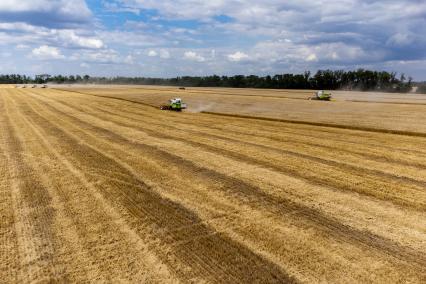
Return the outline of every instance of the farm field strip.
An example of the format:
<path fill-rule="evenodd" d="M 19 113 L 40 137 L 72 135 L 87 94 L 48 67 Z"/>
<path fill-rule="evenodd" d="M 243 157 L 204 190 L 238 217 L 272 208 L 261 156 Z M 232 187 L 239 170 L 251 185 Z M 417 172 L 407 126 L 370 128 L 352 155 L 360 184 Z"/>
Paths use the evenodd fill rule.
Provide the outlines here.
<path fill-rule="evenodd" d="M 171 97 L 178 96 L 191 105 L 191 112 L 204 112 L 217 113 L 229 115 L 252 116 L 268 119 L 291 121 L 302 123 L 344 127 L 364 130 L 398 132 L 416 135 L 426 135 L 425 124 L 421 122 L 426 119 L 425 112 L 426 105 L 388 104 L 381 99 L 371 102 L 353 102 L 337 99 L 333 102 L 325 102 L 287 99 L 275 97 L 262 96 L 262 91 L 250 89 L 244 90 L 225 91 L 219 88 L 213 88 L 205 90 L 200 90 L 195 88 L 183 91 L 175 89 L 165 90 L 161 89 L 157 90 L 150 88 L 109 89 L 105 88 L 87 88 L 63 89 L 75 92 L 80 92 L 100 96 L 114 97 L 118 99 L 132 101 L 150 105 L 157 106 Z M 404 95 L 400 94 L 396 96 L 407 102 L 412 98 L 426 99 L 426 96 L 418 95 Z M 365 94 L 353 93 L 354 97 L 365 97 Z M 294 96 L 300 96 L 303 92 L 293 91 Z M 392 94 L 383 94 L 382 97 L 396 97 Z M 306 98 L 308 94 L 306 92 L 302 97 Z M 222 92 L 230 92 L 223 96 Z M 373 98 L 380 95 L 372 94 Z M 291 93 L 291 91 L 281 91 L 287 93 Z M 241 98 L 240 94 L 246 96 Z"/>
<path fill-rule="evenodd" d="M 121 101 L 56 90 L 11 90 L 0 90 L 1 126 L 0 154 L 8 157 L 0 166 L 4 185 L 0 188 L 4 194 L 5 213 L 9 221 L 6 234 L 0 236 L 8 239 L 9 256 L 0 256 L 0 272 L 7 271 L 9 278 L 23 281 L 64 280 L 176 282 L 200 281 L 215 282 L 343 282 L 366 281 L 426 281 L 426 259 L 422 253 L 426 248 L 426 210 L 424 138 L 319 127 L 187 113 L 175 114 Z M 32 251 L 34 261 L 26 262 L 27 271 L 20 268 L 26 260 L 21 254 Z M 10 199 L 13 194 L 23 209 L 14 208 Z M 32 206 L 36 222 L 25 221 Z M 31 204 L 31 196 L 45 200 L 39 204 Z M 10 185 L 15 180 L 12 175 L 17 175 L 21 181 L 14 188 Z M 14 240 L 25 239 L 26 247 Z M 24 199 L 24 194 L 31 188 L 31 195 Z M 19 226 L 27 226 L 23 233 L 18 230 Z M 7 172 L 19 166 L 18 172 Z M 20 177 L 19 172 L 29 173 Z"/>
<path fill-rule="evenodd" d="M 262 129 L 256 127 L 256 120 L 250 121 L 254 127 L 247 129 L 246 125 L 242 124 L 238 125 L 237 121 L 242 122 L 246 119 L 234 120 L 231 125 L 227 119 L 219 116 L 213 121 L 218 122 L 228 122 L 224 124 L 220 123 L 215 123 L 218 125 L 212 125 L 212 121 L 207 119 L 208 116 L 204 116 L 202 121 L 199 116 L 197 122 L 197 130 L 201 125 L 210 131 L 217 129 L 222 135 L 224 130 L 229 130 L 231 135 L 234 133 L 240 133 L 252 136 L 260 136 L 263 132 L 269 140 L 277 135 L 285 134 L 286 139 L 290 133 L 293 139 L 296 136 L 306 137 L 312 140 L 319 138 L 326 138 L 334 143 L 337 142 L 343 142 L 351 148 L 356 147 L 360 142 L 355 140 L 362 140 L 362 145 L 370 146 L 369 149 L 374 148 L 393 150 L 400 152 L 413 152 L 417 158 L 419 154 L 426 155 L 426 150 L 418 149 L 419 142 L 426 146 L 425 141 L 417 139 L 413 140 L 406 138 L 404 148 L 389 147 L 389 145 L 384 145 L 376 141 L 385 139 L 390 143 L 389 139 L 396 136 L 391 135 L 387 136 L 379 135 L 374 136 L 367 132 L 359 131 L 345 131 L 343 132 L 338 129 L 327 127 L 314 127 L 307 125 L 300 125 L 297 127 L 291 126 L 287 128 L 288 124 L 280 122 L 276 123 L 272 121 L 269 123 L 261 121 Z M 126 114 L 141 116 L 145 120 L 149 118 L 158 120 L 158 115 L 154 116 L 145 112 L 140 112 L 140 106 L 136 106 L 131 103 L 126 105 Z M 184 121 L 185 123 L 186 119 L 181 119 L 179 115 L 170 114 L 174 119 L 174 123 Z M 108 101 L 102 100 L 96 101 L 103 105 L 112 106 Z M 351 137 L 351 139 L 339 139 L 342 135 Z M 273 132 L 276 128 L 278 124 L 280 127 L 280 131 L 276 133 Z M 400 143 L 402 138 L 399 136 L 397 142 Z M 368 143 L 367 139 L 377 143 Z M 409 150 L 411 144 L 415 150 Z M 188 129 L 192 125 L 185 124 Z M 389 151 L 389 155 L 393 154 L 393 151 Z M 111 98 L 115 99 L 115 97 L 103 97 L 106 98 Z M 103 113 L 108 110 L 102 109 Z M 324 139 L 317 142 L 324 142 Z M 85 93 L 79 92 L 85 96 Z M 379 154 L 388 154 L 383 152 Z M 364 150 L 369 150 L 364 147 Z"/>
<path fill-rule="evenodd" d="M 253 97 L 276 98 L 306 100 L 313 95 L 316 90 L 264 89 L 259 89 L 245 88 L 241 89 L 237 88 L 219 88 L 197 87 L 189 87 L 184 90 L 180 90 L 176 87 L 146 86 L 124 85 L 126 86 L 115 85 L 106 87 L 102 86 L 97 87 L 84 85 L 73 86 L 68 88 L 58 85 L 54 88 L 59 88 L 64 90 L 75 89 L 83 90 L 86 92 L 110 94 L 130 94 L 151 93 L 173 95 L 187 94 L 200 95 L 212 95 Z M 417 104 L 422 105 L 426 104 L 426 96 L 422 94 L 402 93 L 363 92 L 357 91 L 332 91 L 336 101 L 341 101 L 369 103 L 411 104 Z"/>

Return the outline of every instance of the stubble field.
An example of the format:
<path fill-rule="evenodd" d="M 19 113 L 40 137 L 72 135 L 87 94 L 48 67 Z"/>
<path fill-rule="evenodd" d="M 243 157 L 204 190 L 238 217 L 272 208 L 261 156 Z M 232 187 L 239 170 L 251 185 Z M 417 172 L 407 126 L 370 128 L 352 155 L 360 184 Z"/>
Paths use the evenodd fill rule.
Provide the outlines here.
<path fill-rule="evenodd" d="M 200 89 L 178 90 L 174 88 L 80 87 L 63 89 L 0 89 L 0 282 L 63 281 L 138 282 L 254 283 L 323 282 L 345 283 L 364 282 L 404 282 L 421 283 L 426 281 L 426 127 L 425 96 L 365 94 L 336 93 L 336 102 L 306 101 L 311 91 Z M 185 113 L 161 111 L 156 107 L 176 95 L 185 99 L 190 107 Z"/>

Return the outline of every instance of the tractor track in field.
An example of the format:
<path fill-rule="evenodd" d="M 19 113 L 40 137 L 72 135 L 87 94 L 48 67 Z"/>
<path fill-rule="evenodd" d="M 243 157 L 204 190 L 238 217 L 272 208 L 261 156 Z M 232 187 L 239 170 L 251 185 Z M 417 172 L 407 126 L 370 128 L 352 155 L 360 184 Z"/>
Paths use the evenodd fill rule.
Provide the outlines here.
<path fill-rule="evenodd" d="M 18 268 L 21 262 L 20 257 L 18 237 L 18 233 L 16 229 L 17 213 L 15 210 L 14 199 L 13 193 L 11 189 L 11 174 L 9 168 L 9 159 L 11 154 L 7 146 L 9 144 L 8 140 L 4 135 L 0 135 L 0 153 L 2 157 L 0 160 L 0 172 L 3 173 L 0 183 L 0 214 L 1 218 L 0 235 L 0 256 L 4 256 L 0 258 L 0 272 L 4 282 L 14 282 L 18 281 Z M 6 123 L 7 118 L 2 115 L 0 115 L 0 132 L 1 134 L 5 133 Z M 1 114 L 5 113 L 5 109 L 3 99 L 0 99 L 0 113 Z"/>
<path fill-rule="evenodd" d="M 157 106 L 142 102 L 138 101 L 121 98 L 111 96 L 99 95 L 87 93 L 83 93 L 83 92 L 69 90 L 63 89 L 57 89 L 66 92 L 81 94 L 89 96 L 97 97 L 102 98 L 106 98 L 108 99 L 121 101 L 128 102 L 145 106 L 153 108 L 157 108 L 160 106 Z"/>
<path fill-rule="evenodd" d="M 16 132 L 9 117 L 7 107 L 4 111 L 7 117 L 4 121 L 4 133 L 7 144 L 6 153 L 13 153 L 13 157 L 8 155 L 7 160 L 10 171 L 12 196 L 12 202 L 16 215 L 16 224 L 15 228 L 16 232 L 17 243 L 19 247 L 20 265 L 22 267 L 21 274 L 17 276 L 17 281 L 43 281 L 45 275 L 52 275 L 55 281 L 67 281 L 66 277 L 63 273 L 64 268 L 58 258 L 58 253 L 59 242 L 58 237 L 52 229 L 55 210 L 52 206 L 51 201 L 51 197 L 48 191 L 37 178 L 32 175 L 32 168 L 26 163 L 22 155 L 23 149 L 21 140 L 17 137 Z"/>
<path fill-rule="evenodd" d="M 239 118 L 258 120 L 270 121 L 279 122 L 289 123 L 301 125 L 306 125 L 324 127 L 334 128 L 368 132 L 400 135 L 416 137 L 426 137 L 426 133 L 421 132 L 407 131 L 387 129 L 357 126 L 352 126 L 348 125 L 320 122 L 316 122 L 297 120 L 284 119 L 267 117 L 257 116 L 252 116 L 240 114 L 223 113 L 217 112 L 202 111 L 201 113 L 220 116 Z"/>
<path fill-rule="evenodd" d="M 366 103 L 381 104 L 385 104 L 402 105 L 411 105 L 426 106 L 426 103 L 422 103 L 406 102 L 394 102 L 386 101 L 380 102 L 382 101 L 377 101 L 359 100 L 344 100 L 348 102 L 362 103 Z"/>
<path fill-rule="evenodd" d="M 240 180 L 205 168 L 201 168 L 188 160 L 182 158 L 148 145 L 130 141 L 106 129 L 95 126 L 58 110 L 51 110 L 59 113 L 63 117 L 65 116 L 74 121 L 74 124 L 90 132 L 103 134 L 103 137 L 118 144 L 133 144 L 134 147 L 146 153 L 158 153 L 154 156 L 160 156 L 160 159 L 175 163 L 193 173 L 201 175 L 202 179 L 212 179 L 212 183 L 219 180 L 224 184 L 221 190 L 226 190 L 233 196 L 251 204 L 259 203 L 258 207 L 269 208 L 272 212 L 282 214 L 283 218 L 289 214 L 296 215 L 308 220 L 314 224 L 314 226 L 321 230 L 325 230 L 324 233 L 329 234 L 338 239 L 345 242 L 349 241 L 354 242 L 363 247 L 377 249 L 378 252 L 388 254 L 396 259 L 421 266 L 426 265 L 426 259 L 416 251 L 401 247 L 397 244 L 366 232 L 361 232 L 328 218 L 317 211 L 297 204 L 285 199 L 276 199 L 269 195 L 263 194 L 261 190 Z"/>

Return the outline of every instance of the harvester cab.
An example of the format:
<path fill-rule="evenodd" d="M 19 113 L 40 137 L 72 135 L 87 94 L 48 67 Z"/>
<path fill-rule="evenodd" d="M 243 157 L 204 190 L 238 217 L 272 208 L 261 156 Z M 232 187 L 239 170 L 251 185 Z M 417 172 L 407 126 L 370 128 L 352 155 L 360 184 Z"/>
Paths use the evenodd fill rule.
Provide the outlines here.
<path fill-rule="evenodd" d="M 162 110 L 167 110 L 182 111 L 182 110 L 187 108 L 187 107 L 186 103 L 183 102 L 181 98 L 173 98 L 175 99 L 170 99 L 167 105 L 163 105 L 159 108 Z"/>
<path fill-rule="evenodd" d="M 316 92 L 314 96 L 308 99 L 311 100 L 315 100 L 330 101 L 332 97 L 332 94 L 322 90 Z"/>

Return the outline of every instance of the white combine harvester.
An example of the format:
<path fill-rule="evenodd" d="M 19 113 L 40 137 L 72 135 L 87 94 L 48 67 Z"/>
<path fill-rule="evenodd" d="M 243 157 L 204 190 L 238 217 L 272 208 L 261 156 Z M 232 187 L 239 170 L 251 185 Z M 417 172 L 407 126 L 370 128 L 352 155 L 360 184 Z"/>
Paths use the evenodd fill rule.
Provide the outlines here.
<path fill-rule="evenodd" d="M 176 98 L 168 100 L 170 101 L 167 103 L 169 104 L 163 105 L 159 108 L 162 110 L 166 110 L 181 111 L 184 109 L 188 108 L 187 107 L 186 103 L 183 102 L 181 98 Z"/>
<path fill-rule="evenodd" d="M 317 100 L 330 101 L 332 97 L 332 95 L 331 93 L 327 93 L 326 91 L 321 90 L 317 92 L 316 92 L 314 96 L 309 98 L 309 100 Z"/>

